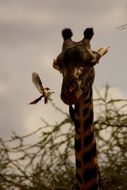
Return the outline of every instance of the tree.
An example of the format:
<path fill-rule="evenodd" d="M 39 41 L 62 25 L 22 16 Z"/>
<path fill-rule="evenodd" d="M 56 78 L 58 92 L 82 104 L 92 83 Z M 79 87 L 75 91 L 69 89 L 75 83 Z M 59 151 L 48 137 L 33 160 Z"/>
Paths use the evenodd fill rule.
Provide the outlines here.
<path fill-rule="evenodd" d="M 98 148 L 100 156 L 99 157 L 103 182 L 104 183 L 103 188 L 105 190 L 109 189 L 112 190 L 116 189 L 125 190 L 127 187 L 127 180 L 126 182 L 127 170 L 126 164 L 127 158 L 127 106 L 127 100 L 120 99 L 116 99 L 112 98 L 110 92 L 109 94 L 110 89 L 108 85 L 107 85 L 105 89 L 105 92 L 103 97 L 97 90 L 98 96 L 99 98 L 94 101 L 98 102 L 97 105 L 98 106 L 101 113 L 99 113 L 95 122 L 96 126 L 96 131 L 98 142 Z"/>
<path fill-rule="evenodd" d="M 55 110 L 61 113 L 65 117 L 62 121 L 56 124 L 50 125 L 47 121 L 43 120 L 43 126 L 37 130 L 30 134 L 24 136 L 20 136 L 14 133 L 12 135 L 9 140 L 0 139 L 0 190 L 15 190 L 13 189 L 21 190 L 69 190 L 74 189 L 75 169 L 74 142 L 74 129 L 72 122 L 68 113 L 66 113 L 56 106 L 52 104 Z M 126 115 L 127 107 L 127 100 L 119 99 L 115 99 L 111 97 L 110 93 L 110 89 L 108 85 L 106 85 L 103 96 L 97 89 L 98 98 L 94 100 L 96 114 L 94 123 L 95 125 L 97 143 L 98 147 L 100 168 L 101 172 L 103 189 L 106 190 L 123 190 L 127 189 L 127 183 L 126 179 L 127 173 L 127 163 L 126 165 L 127 157 L 127 113 Z"/>
<path fill-rule="evenodd" d="M 115 27 L 119 30 L 122 30 L 127 29 L 127 24 L 125 24 Z"/>

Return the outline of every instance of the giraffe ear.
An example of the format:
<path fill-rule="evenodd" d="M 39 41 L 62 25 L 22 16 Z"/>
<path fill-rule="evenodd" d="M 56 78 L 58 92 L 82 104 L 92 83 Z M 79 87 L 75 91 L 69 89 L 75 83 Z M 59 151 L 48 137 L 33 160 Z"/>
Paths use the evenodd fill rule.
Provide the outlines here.
<path fill-rule="evenodd" d="M 66 28 L 62 30 L 62 36 L 64 40 L 69 39 L 73 36 L 72 30 L 70 28 Z"/>
<path fill-rule="evenodd" d="M 94 32 L 93 28 L 86 28 L 84 31 L 84 38 L 90 40 L 91 40 L 94 34 Z"/>

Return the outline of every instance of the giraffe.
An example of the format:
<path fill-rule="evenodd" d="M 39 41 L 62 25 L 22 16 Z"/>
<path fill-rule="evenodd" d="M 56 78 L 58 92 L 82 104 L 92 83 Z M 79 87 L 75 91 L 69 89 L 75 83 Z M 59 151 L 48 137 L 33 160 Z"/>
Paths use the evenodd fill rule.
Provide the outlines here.
<path fill-rule="evenodd" d="M 94 80 L 95 74 L 94 65 L 98 63 L 100 59 L 108 50 L 108 48 L 102 48 L 97 51 L 92 51 L 91 48 L 90 41 L 93 35 L 93 28 L 87 28 L 84 32 L 84 38 L 78 42 L 74 42 L 71 38 L 73 34 L 71 30 L 67 28 L 62 31 L 62 35 L 64 40 L 62 48 L 62 51 L 54 61 L 53 63 L 53 67 L 62 73 L 63 79 L 61 91 L 61 98 L 65 104 L 69 105 L 69 110 L 70 116 L 74 124 L 75 128 L 75 147 L 76 169 L 76 190 L 101 190 L 100 181 L 100 175 L 98 167 L 97 152 L 96 143 L 94 134 L 93 117 L 93 104 L 92 91 L 92 87 Z"/>

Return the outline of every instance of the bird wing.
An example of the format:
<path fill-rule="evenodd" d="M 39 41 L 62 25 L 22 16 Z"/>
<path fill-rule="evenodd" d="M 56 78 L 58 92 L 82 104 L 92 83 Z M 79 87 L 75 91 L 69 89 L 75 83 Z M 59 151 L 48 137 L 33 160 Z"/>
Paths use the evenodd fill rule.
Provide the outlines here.
<path fill-rule="evenodd" d="M 44 88 L 43 88 L 41 80 L 38 74 L 38 73 L 33 72 L 32 75 L 32 80 L 39 92 L 43 94 Z"/>
<path fill-rule="evenodd" d="M 30 104 L 36 104 L 37 103 L 42 99 L 43 95 L 40 96 L 40 97 L 29 103 Z"/>

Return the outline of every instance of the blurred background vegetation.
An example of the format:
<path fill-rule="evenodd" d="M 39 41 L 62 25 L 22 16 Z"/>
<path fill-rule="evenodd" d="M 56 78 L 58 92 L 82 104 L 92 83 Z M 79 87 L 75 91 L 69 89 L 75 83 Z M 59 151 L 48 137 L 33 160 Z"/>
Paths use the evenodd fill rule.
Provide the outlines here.
<path fill-rule="evenodd" d="M 38 129 L 30 134 L 23 136 L 18 135 L 14 132 L 8 141 L 0 137 L 0 190 L 70 190 L 74 189 L 75 173 L 75 163 L 74 140 L 74 127 L 72 122 L 68 113 L 66 113 L 54 104 L 52 104 L 55 110 L 60 112 L 65 117 L 62 121 L 54 124 L 50 124 L 44 120 L 42 122 L 42 127 Z M 106 84 L 103 95 L 96 89 L 97 97 L 94 101 L 95 121 L 94 120 L 98 152 L 99 166 L 100 166 L 103 190 L 127 190 L 127 100 L 112 98 L 110 91 L 110 87 Z"/>

